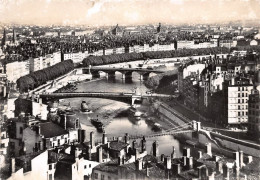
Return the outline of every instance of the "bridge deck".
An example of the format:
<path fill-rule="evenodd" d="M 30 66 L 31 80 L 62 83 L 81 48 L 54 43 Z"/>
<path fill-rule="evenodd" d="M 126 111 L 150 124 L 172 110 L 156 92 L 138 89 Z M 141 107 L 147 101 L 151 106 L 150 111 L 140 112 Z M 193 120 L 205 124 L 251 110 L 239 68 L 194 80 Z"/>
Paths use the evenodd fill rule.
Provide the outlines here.
<path fill-rule="evenodd" d="M 149 73 L 147 72 L 152 73 L 150 72 L 158 73 L 162 73 L 166 71 L 162 70 L 156 70 L 152 69 L 138 68 L 119 68 L 103 67 L 92 67 L 91 66 L 90 71 L 120 71 L 118 72 L 122 71 L 126 71 L 130 72 L 128 71 L 135 72 L 133 71 L 138 72 L 146 72 Z"/>

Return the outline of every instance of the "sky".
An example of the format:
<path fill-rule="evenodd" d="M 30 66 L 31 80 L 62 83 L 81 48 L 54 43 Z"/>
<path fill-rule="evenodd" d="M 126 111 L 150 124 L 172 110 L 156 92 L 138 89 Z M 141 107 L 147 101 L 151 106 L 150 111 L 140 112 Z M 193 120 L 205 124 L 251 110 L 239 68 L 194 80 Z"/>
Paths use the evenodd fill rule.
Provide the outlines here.
<path fill-rule="evenodd" d="M 260 19 L 260 0 L 0 0 L 0 22 L 5 23 L 31 24 L 38 25 L 87 25 L 91 26 L 114 25 L 116 24 L 123 25 L 153 24 L 159 22 L 167 24 L 198 23 L 215 23 L 239 20 L 246 21 Z"/>

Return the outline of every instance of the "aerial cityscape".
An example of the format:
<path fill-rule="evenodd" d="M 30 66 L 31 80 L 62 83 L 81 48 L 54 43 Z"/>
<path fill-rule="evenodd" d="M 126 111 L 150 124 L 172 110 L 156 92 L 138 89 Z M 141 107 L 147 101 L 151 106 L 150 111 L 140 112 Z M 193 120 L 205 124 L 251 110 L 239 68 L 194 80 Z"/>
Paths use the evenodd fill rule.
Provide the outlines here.
<path fill-rule="evenodd" d="M 128 179 L 145 180 L 149 179 L 196 180 L 260 180 L 260 0 L 162 0 L 1 0 L 0 5 L 0 165 L 0 180 L 111 180 Z"/>

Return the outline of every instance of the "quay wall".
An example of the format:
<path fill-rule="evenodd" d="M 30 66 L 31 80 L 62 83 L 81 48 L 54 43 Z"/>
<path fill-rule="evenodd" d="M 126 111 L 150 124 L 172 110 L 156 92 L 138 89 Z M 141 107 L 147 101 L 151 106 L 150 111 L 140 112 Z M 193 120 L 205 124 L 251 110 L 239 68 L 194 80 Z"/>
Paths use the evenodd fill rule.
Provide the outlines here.
<path fill-rule="evenodd" d="M 197 141 L 198 141 L 200 145 L 205 145 L 205 143 L 211 143 L 212 145 L 212 149 L 217 152 L 221 152 L 223 154 L 227 156 L 232 156 L 232 152 L 240 150 L 242 150 L 245 154 L 257 157 L 260 157 L 260 145 L 255 143 L 250 142 L 237 139 L 217 133 L 213 132 L 209 132 L 211 137 L 209 137 L 203 132 L 199 132 L 197 137 Z M 191 121 L 183 116 L 167 105 L 161 102 L 157 102 L 155 103 L 154 104 L 154 109 L 156 109 L 157 114 L 160 118 L 168 121 L 171 122 L 177 126 L 178 125 L 183 125 Z M 184 138 L 188 138 L 191 139 L 193 138 L 191 133 L 186 135 L 184 133 Z"/>

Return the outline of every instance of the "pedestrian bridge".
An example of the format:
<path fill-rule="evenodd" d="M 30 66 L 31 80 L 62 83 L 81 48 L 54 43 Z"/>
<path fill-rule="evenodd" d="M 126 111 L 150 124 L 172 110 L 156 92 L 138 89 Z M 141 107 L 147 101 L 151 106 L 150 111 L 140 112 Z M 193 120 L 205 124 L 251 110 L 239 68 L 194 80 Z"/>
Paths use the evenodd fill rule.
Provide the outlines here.
<path fill-rule="evenodd" d="M 122 137 L 120 138 L 119 136 L 119 141 L 121 138 L 121 140 L 125 139 L 134 140 L 146 138 L 146 139 L 161 136 L 176 135 L 180 134 L 184 134 L 188 133 L 197 132 L 201 130 L 201 126 L 200 122 L 195 121 L 191 121 L 191 122 L 183 124 L 184 125 L 176 126 L 176 127 L 165 130 L 163 130 L 160 132 L 149 134 L 130 134 L 126 133 L 123 139 Z M 112 141 L 116 140 L 116 134 L 104 134 L 103 137 L 106 136 L 108 141 Z M 95 142 L 98 143 L 102 143 L 102 139 L 96 139 Z"/>
<path fill-rule="evenodd" d="M 151 68 L 152 69 L 140 68 L 127 68 L 105 67 L 91 67 L 87 68 L 83 68 L 82 71 L 83 74 L 93 74 L 91 75 L 95 78 L 100 78 L 100 72 L 104 72 L 106 73 L 108 78 L 112 78 L 115 77 L 115 73 L 118 72 L 120 72 L 122 75 L 122 79 L 131 78 L 132 78 L 132 73 L 135 72 L 139 73 L 140 75 L 140 80 L 144 80 L 148 79 L 150 73 L 155 73 L 157 74 L 165 72 L 166 71 L 159 70 L 155 70 Z"/>
<path fill-rule="evenodd" d="M 158 98 L 174 98 L 178 97 L 173 95 L 157 94 L 139 94 L 127 92 L 64 92 L 62 93 L 48 93 L 34 94 L 32 97 L 32 98 L 37 100 L 38 101 L 40 99 L 44 99 L 48 100 L 55 99 L 75 98 L 83 97 L 96 98 L 100 98 L 114 100 L 124 102 L 133 105 L 136 103 L 140 103 L 145 99 L 157 97 Z"/>

